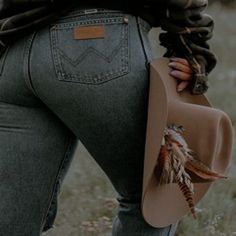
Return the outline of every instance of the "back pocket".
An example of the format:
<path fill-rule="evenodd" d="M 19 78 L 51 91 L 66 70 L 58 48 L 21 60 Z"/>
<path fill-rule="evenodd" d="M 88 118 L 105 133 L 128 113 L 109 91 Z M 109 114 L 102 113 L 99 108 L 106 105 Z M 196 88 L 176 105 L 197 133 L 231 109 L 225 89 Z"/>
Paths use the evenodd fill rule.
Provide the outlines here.
<path fill-rule="evenodd" d="M 72 18 L 63 23 L 57 23 L 50 27 L 51 46 L 54 65 L 57 77 L 59 80 L 64 81 L 75 82 L 89 84 L 98 84 L 115 79 L 129 72 L 129 67 L 128 26 L 129 26 L 127 18 L 123 16 L 104 16 L 96 17 L 88 20 L 88 16 L 83 16 Z M 88 31 L 90 26 L 98 26 L 104 28 L 104 37 L 77 39 L 74 38 L 74 28 L 87 27 Z"/>

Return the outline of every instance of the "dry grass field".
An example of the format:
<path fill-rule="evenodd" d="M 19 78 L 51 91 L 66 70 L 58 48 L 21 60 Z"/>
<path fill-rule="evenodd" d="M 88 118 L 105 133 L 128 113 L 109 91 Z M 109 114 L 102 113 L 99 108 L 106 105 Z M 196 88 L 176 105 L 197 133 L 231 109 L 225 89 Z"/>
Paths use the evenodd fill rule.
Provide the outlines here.
<path fill-rule="evenodd" d="M 58 213 L 55 224 L 55 228 L 51 229 L 45 236 L 111 236 L 111 228 L 112 218 L 115 214 L 116 208 L 116 203 L 114 190 L 104 174 L 91 157 L 85 148 L 80 144 L 70 170 L 66 177 L 59 200 L 59 204 Z M 209 78 L 210 82 L 210 88 L 207 95 L 212 102 L 214 106 L 223 110 L 229 114 L 235 127 L 236 127 L 236 107 L 235 103 L 236 95 L 236 55 L 236 30 L 235 26 L 236 18 L 236 8 L 225 8 L 218 4 L 214 4 L 207 10 L 215 19 L 216 24 L 215 29 L 215 36 L 210 42 L 213 50 L 215 51 L 218 57 L 218 63 L 217 67 L 211 74 Z M 176 236 L 231 236 L 236 235 L 236 186 L 235 182 L 236 176 L 236 162 L 234 157 L 234 162 L 230 171 L 229 179 L 214 183 L 204 199 L 198 206 L 198 220 L 194 220 L 191 216 L 187 216 L 180 222 Z M 153 29 L 150 35 L 156 55 L 160 56 L 163 50 L 158 46 L 157 35 L 157 29 Z"/>

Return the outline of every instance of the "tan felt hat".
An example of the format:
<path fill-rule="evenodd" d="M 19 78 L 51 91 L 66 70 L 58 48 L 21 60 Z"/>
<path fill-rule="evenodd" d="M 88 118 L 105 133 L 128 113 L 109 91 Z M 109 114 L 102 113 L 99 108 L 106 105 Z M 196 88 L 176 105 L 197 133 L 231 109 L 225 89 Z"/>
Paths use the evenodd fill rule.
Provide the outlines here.
<path fill-rule="evenodd" d="M 169 59 L 165 58 L 154 59 L 150 66 L 150 81 L 149 94 L 148 115 L 146 136 L 143 181 L 142 206 L 142 213 L 145 220 L 154 227 L 163 227 L 176 222 L 189 212 L 190 210 L 182 192 L 181 191 L 176 181 L 163 184 L 158 183 L 158 179 L 155 174 L 155 170 L 163 140 L 165 127 L 172 124 L 183 126 L 184 128 L 183 136 L 189 148 L 195 152 L 198 159 L 208 167 L 209 169 L 222 175 L 227 175 L 232 157 L 234 130 L 230 118 L 226 113 L 213 107 L 205 95 L 193 95 L 186 89 L 179 93 L 176 90 L 177 84 L 177 80 L 168 75 L 170 70 L 168 66 Z M 200 178 L 189 171 L 189 175 L 192 181 L 194 190 L 193 201 L 195 206 L 201 200 L 209 188 L 213 181 L 207 181 Z"/>

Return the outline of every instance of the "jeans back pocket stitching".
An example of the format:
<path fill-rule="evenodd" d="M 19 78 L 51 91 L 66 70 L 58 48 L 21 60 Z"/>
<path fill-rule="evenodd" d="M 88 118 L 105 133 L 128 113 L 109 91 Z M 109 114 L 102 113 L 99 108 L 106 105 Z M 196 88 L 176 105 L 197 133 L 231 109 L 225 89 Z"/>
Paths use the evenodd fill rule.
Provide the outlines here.
<path fill-rule="evenodd" d="M 52 24 L 51 25 L 51 30 L 56 30 L 54 29 L 60 30 L 69 29 L 78 26 L 94 25 L 99 24 L 110 24 L 123 23 L 123 16 L 119 16 L 102 16 L 106 18 L 99 19 L 97 18 L 88 19 L 86 18 L 87 16 L 84 18 L 79 17 L 70 19 L 71 20 L 73 20 L 73 22 L 70 21 L 66 22 L 60 22 Z"/>
<path fill-rule="evenodd" d="M 101 52 L 93 47 L 92 46 L 87 48 L 83 53 L 74 60 L 68 57 L 66 53 L 58 47 L 56 47 L 59 52 L 60 55 L 73 66 L 75 67 L 76 66 L 82 62 L 84 58 L 85 58 L 91 53 L 92 55 L 92 53 L 98 56 L 99 57 L 105 59 L 103 60 L 109 63 L 113 61 L 114 57 L 117 53 L 124 43 L 125 39 L 122 39 L 119 43 L 112 51 L 108 56 L 105 55 Z"/>
<path fill-rule="evenodd" d="M 80 25 L 86 25 L 97 24 L 102 22 L 108 24 L 123 23 L 123 17 L 120 16 L 115 18 L 111 18 L 98 20 L 92 19 L 94 20 L 77 23 L 73 22 L 61 23 L 51 28 L 51 35 L 53 52 L 53 56 L 55 63 L 56 74 L 57 74 L 60 80 L 64 81 L 68 81 L 84 83 L 98 83 L 102 81 L 105 82 L 114 78 L 108 79 L 108 76 L 118 77 L 128 73 L 129 69 L 128 62 L 129 55 L 125 55 L 130 52 L 128 52 L 128 24 L 125 25 L 121 31 L 122 37 L 121 41 L 116 48 L 112 52 L 110 57 L 114 56 L 115 52 L 121 50 L 121 68 L 114 71 L 109 71 L 105 73 L 101 73 L 97 77 L 91 76 L 87 76 L 83 74 L 66 74 L 62 66 L 63 63 L 58 55 L 59 50 L 63 52 L 60 48 L 56 46 L 58 43 L 58 35 L 57 30 L 71 28 Z M 92 50 L 97 51 L 99 55 L 103 54 L 95 49 Z M 60 54 L 64 59 L 66 59 L 64 55 Z M 78 75 L 83 76 L 83 77 L 78 78 Z M 68 58 L 71 63 L 73 61 Z M 87 79 L 87 81 L 84 80 Z"/>
<path fill-rule="evenodd" d="M 59 70 L 58 69 L 59 62 L 58 62 L 56 54 L 54 49 L 54 45 L 58 45 L 56 44 L 58 40 L 57 37 L 57 36 L 54 31 L 55 30 L 50 29 L 50 40 L 52 57 L 55 73 L 57 75 Z"/>

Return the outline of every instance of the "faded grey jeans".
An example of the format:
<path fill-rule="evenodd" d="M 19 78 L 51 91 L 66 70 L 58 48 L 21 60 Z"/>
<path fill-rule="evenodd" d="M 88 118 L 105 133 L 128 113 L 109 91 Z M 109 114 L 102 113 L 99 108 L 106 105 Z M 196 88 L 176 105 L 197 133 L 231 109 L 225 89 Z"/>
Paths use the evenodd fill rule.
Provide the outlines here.
<path fill-rule="evenodd" d="M 9 45 L 0 59 L 0 236 L 38 236 L 52 227 L 57 213 L 57 200 L 61 185 L 70 165 L 78 140 L 84 145 L 107 176 L 117 192 L 117 199 L 119 203 L 117 215 L 113 221 L 112 236 L 165 236 L 174 235 L 177 223 L 164 228 L 155 228 L 146 223 L 141 214 L 140 205 L 142 189 L 142 179 L 148 92 L 148 64 L 152 57 L 148 36 L 150 26 L 142 19 L 119 11 L 102 9 L 90 9 L 84 10 L 77 8 L 62 14 L 57 20 L 47 26 L 29 33 L 19 40 Z M 79 26 L 91 26 L 94 25 L 105 25 L 105 37 L 79 40 L 74 38 L 73 29 Z"/>

